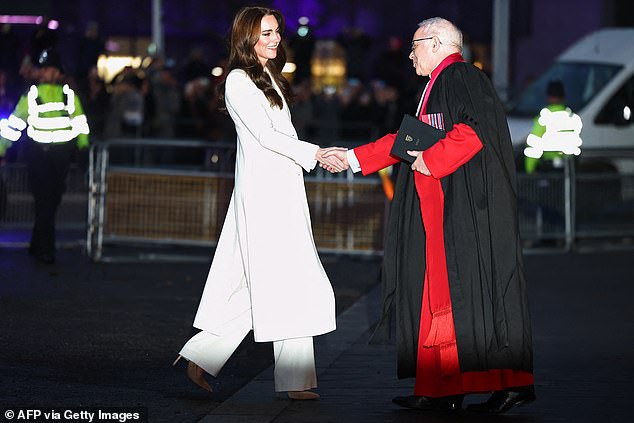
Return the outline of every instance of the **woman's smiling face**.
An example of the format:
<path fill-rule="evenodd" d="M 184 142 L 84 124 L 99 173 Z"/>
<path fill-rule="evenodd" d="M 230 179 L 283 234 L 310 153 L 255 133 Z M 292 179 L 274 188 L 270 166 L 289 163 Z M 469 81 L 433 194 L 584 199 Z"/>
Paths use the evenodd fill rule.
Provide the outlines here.
<path fill-rule="evenodd" d="M 279 25 L 276 18 L 272 15 L 267 15 L 262 18 L 261 23 L 260 37 L 259 37 L 258 41 L 254 47 L 256 54 L 264 67 L 269 59 L 274 59 L 277 55 L 277 49 L 282 37 L 279 32 Z"/>

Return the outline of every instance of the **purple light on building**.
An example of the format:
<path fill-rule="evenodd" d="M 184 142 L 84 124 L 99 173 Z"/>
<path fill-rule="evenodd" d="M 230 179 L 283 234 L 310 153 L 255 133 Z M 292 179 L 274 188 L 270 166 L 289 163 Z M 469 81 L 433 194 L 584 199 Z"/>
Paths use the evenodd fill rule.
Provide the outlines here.
<path fill-rule="evenodd" d="M 43 16 L 16 15 L 0 15 L 0 24 L 23 24 L 40 25 L 44 20 Z M 55 20 L 50 20 L 48 23 L 48 28 L 54 30 L 59 27 L 59 22 Z"/>

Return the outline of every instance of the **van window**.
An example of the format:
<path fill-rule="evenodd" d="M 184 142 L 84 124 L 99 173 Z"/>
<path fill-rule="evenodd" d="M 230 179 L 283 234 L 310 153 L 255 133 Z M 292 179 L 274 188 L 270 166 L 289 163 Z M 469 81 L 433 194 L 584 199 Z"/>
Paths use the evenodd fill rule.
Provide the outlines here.
<path fill-rule="evenodd" d="M 633 123 L 632 113 L 632 109 L 634 109 L 634 77 L 631 77 L 615 94 L 605 105 L 598 114 L 595 120 L 595 124 L 602 124 L 622 126 Z"/>
<path fill-rule="evenodd" d="M 566 96 L 565 104 L 574 111 L 579 112 L 623 67 L 619 65 L 588 63 L 564 62 L 557 62 L 522 93 L 507 114 L 511 116 L 535 117 L 546 104 L 546 88 L 550 80 L 560 79 L 563 83 Z"/>

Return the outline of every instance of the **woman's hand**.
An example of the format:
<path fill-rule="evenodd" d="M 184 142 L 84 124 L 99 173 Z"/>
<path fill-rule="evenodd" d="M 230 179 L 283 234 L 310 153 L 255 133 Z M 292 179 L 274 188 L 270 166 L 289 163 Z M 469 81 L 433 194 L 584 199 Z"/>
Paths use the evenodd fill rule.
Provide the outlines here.
<path fill-rule="evenodd" d="M 327 148 L 319 148 L 314 158 L 319 162 L 321 167 L 333 173 L 340 172 L 348 169 L 349 165 L 346 156 L 347 148 L 337 147 L 331 147 Z"/>

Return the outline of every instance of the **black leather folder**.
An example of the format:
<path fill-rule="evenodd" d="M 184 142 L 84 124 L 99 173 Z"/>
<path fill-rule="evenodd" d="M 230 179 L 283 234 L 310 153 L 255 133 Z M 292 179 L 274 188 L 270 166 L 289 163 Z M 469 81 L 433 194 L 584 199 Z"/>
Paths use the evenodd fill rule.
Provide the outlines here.
<path fill-rule="evenodd" d="M 413 163 L 416 158 L 407 153 L 408 150 L 421 151 L 426 150 L 439 140 L 445 137 L 445 131 L 438 129 L 423 122 L 410 115 L 405 114 L 403 118 L 391 151 L 391 155 L 395 156 L 409 163 Z"/>

